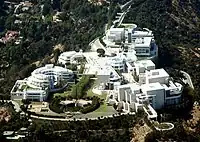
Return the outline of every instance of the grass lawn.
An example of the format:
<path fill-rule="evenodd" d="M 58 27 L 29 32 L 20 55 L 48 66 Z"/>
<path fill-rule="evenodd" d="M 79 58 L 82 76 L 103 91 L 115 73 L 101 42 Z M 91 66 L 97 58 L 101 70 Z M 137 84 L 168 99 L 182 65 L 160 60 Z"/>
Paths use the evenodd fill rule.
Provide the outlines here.
<path fill-rule="evenodd" d="M 104 99 L 105 100 L 107 96 L 107 94 L 105 93 L 101 94 L 103 95 L 94 94 L 92 91 L 92 89 L 89 89 L 87 93 L 87 96 L 92 96 L 90 97 L 95 96 L 96 96 L 100 98 L 100 99 Z"/>
<path fill-rule="evenodd" d="M 105 101 L 105 100 L 107 96 L 107 95 L 108 94 L 104 93 L 101 95 L 99 95 L 92 93 L 91 89 L 89 93 L 88 91 L 88 96 L 96 96 L 100 98 L 100 99 L 104 99 L 103 105 L 102 103 L 99 108 L 94 111 L 94 114 L 96 112 L 100 113 L 99 112 L 103 113 L 106 112 L 104 113 L 111 112 L 116 112 L 113 107 L 114 106 L 108 106 Z"/>
<path fill-rule="evenodd" d="M 20 90 L 23 90 L 27 88 L 27 85 L 22 85 Z"/>
<path fill-rule="evenodd" d="M 108 107 L 106 103 L 105 104 L 105 101 L 103 105 L 99 105 L 101 106 L 96 110 L 93 112 L 107 112 L 108 111 Z"/>
<path fill-rule="evenodd" d="M 100 104 L 100 107 L 93 112 L 91 113 L 95 113 L 98 112 L 99 113 L 100 112 L 104 113 L 102 112 L 112 112 L 113 111 L 112 106 L 106 106 L 108 105 L 104 102 L 101 106 Z M 105 102 L 107 95 L 107 93 L 103 93 L 102 95 L 99 95 L 92 92 L 92 89 L 95 85 L 95 83 L 94 83 L 91 88 L 87 91 L 87 96 L 91 96 L 89 97 L 96 96 L 100 98 L 100 99 L 104 99 Z"/>
<path fill-rule="evenodd" d="M 15 102 L 19 104 L 20 107 L 22 104 L 23 104 L 21 100 L 14 100 Z"/>
<path fill-rule="evenodd" d="M 57 96 L 65 97 L 69 95 L 71 92 L 72 91 L 67 91 L 63 93 L 56 93 L 54 94 L 54 98 Z"/>
<path fill-rule="evenodd" d="M 170 125 L 165 123 L 161 123 L 156 122 L 152 123 L 155 125 L 154 126 L 160 129 L 168 129 L 173 126 Z"/>
<path fill-rule="evenodd" d="M 39 90 L 37 88 L 33 88 L 29 86 L 28 87 L 27 85 L 26 90 Z"/>
<path fill-rule="evenodd" d="M 129 28 L 133 27 L 133 24 L 121 24 L 120 26 L 125 28 Z"/>
<path fill-rule="evenodd" d="M 19 90 L 21 91 L 26 90 L 38 90 L 35 88 L 33 88 L 29 86 L 24 84 L 24 86 L 23 84 Z"/>

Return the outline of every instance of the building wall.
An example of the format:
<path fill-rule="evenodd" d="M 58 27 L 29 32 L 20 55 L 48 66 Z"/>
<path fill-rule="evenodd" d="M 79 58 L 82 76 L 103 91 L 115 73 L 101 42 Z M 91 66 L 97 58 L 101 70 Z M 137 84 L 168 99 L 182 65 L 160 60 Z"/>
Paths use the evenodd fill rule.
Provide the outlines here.
<path fill-rule="evenodd" d="M 146 69 L 149 70 L 155 70 L 155 65 L 153 66 L 154 65 L 150 66 L 147 66 Z"/>
<path fill-rule="evenodd" d="M 125 90 L 127 90 L 131 88 L 129 87 L 125 87 L 123 88 L 119 88 L 118 92 L 119 90 L 118 97 L 118 101 L 124 101 L 126 98 L 125 94 Z"/>
<path fill-rule="evenodd" d="M 159 82 L 160 84 L 164 84 L 168 83 L 167 79 L 169 78 L 167 77 L 163 77 L 151 78 L 151 77 L 148 79 L 149 83 L 154 83 Z"/>
<path fill-rule="evenodd" d="M 11 100 L 19 100 L 23 99 L 24 96 L 23 93 L 11 93 Z"/>
<path fill-rule="evenodd" d="M 118 31 L 115 29 L 110 29 L 110 31 L 107 36 L 107 39 L 111 41 L 122 41 L 124 39 L 125 33 L 124 29 L 119 29 Z"/>
<path fill-rule="evenodd" d="M 139 75 L 141 73 L 145 73 L 145 67 L 143 66 L 141 67 L 139 67 Z"/>
<path fill-rule="evenodd" d="M 130 96 L 128 91 L 129 90 L 125 91 L 125 102 L 130 102 Z"/>
<path fill-rule="evenodd" d="M 135 47 L 136 55 L 141 56 L 150 56 L 150 48 L 146 47 Z"/>
<path fill-rule="evenodd" d="M 165 104 L 168 105 L 172 105 L 179 104 L 181 100 L 181 97 L 177 97 L 179 98 L 169 98 L 165 100 Z"/>
<path fill-rule="evenodd" d="M 119 101 L 124 101 L 125 99 L 125 95 L 124 88 L 119 88 L 118 101 L 121 102 Z"/>
<path fill-rule="evenodd" d="M 129 107 L 130 105 L 130 111 L 136 111 L 135 108 L 136 110 L 135 103 L 130 103 Z"/>
<path fill-rule="evenodd" d="M 152 104 L 155 110 L 156 109 L 160 109 L 164 107 L 165 100 L 164 95 L 165 97 L 165 90 L 163 89 L 158 89 L 160 90 L 155 90 L 147 91 L 147 95 L 149 96 L 153 95 L 151 96 L 155 95 L 155 97 L 152 97 L 153 99 L 152 103 L 154 104 Z"/>
<path fill-rule="evenodd" d="M 145 84 L 146 82 L 146 75 L 139 75 L 139 84 Z"/>
<path fill-rule="evenodd" d="M 131 93 L 130 95 L 129 93 L 130 99 L 130 103 L 132 103 L 136 101 L 136 93 Z"/>

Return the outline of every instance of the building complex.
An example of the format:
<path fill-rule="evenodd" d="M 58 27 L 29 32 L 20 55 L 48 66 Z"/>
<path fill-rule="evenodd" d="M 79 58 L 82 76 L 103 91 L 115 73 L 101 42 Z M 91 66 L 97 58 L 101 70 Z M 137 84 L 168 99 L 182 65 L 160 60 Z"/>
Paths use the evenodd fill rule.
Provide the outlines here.
<path fill-rule="evenodd" d="M 150 60 L 138 60 L 135 52 L 131 50 L 119 52 L 114 56 L 99 57 L 97 52 L 85 52 L 80 54 L 86 59 L 85 68 L 83 74 L 88 75 L 95 75 L 97 79 L 96 81 L 96 85 L 93 89 L 93 92 L 100 95 L 106 92 L 108 94 L 106 102 L 111 105 L 115 104 L 125 112 L 136 112 L 141 108 L 145 110 L 150 118 L 156 118 L 157 114 L 155 110 L 164 108 L 164 107 L 169 105 L 178 104 L 181 99 L 181 95 L 183 87 L 180 83 L 174 82 L 167 72 L 163 69 L 156 69 L 154 62 Z M 68 58 L 70 58 L 81 53 L 75 53 Z M 69 54 L 65 53 L 68 57 Z M 63 53 L 61 56 L 65 55 Z"/>
<path fill-rule="evenodd" d="M 116 50 L 116 48 L 121 48 L 126 49 L 131 48 L 135 50 L 137 58 L 138 57 L 140 57 L 144 59 L 149 59 L 157 57 L 158 53 L 158 48 L 155 42 L 153 32 L 146 28 L 141 29 L 136 26 L 138 25 L 132 24 L 122 24 L 121 27 L 116 28 L 112 27 L 106 32 L 106 36 L 103 39 L 107 46 L 107 48 L 112 48 L 110 49 Z"/>
<path fill-rule="evenodd" d="M 139 29 L 135 24 L 124 24 L 119 28 L 112 28 L 107 31 L 103 40 L 106 44 L 105 53 L 110 53 L 100 57 L 96 51 L 90 52 L 79 52 L 71 51 L 62 53 L 58 59 L 58 64 L 64 65 L 71 64 L 75 64 L 80 65 L 80 60 L 84 59 L 84 68 L 83 75 L 92 75 L 96 77 L 96 86 L 92 89 L 93 93 L 101 95 L 106 92 L 108 94 L 106 101 L 109 104 L 113 105 L 113 104 L 117 105 L 120 110 L 127 112 L 136 112 L 140 109 L 144 109 L 149 118 L 156 118 L 157 114 L 155 110 L 164 108 L 166 106 L 176 104 L 180 102 L 183 88 L 181 84 L 174 81 L 164 69 L 156 69 L 154 62 L 148 58 L 141 60 L 140 57 L 152 57 L 156 57 L 158 52 L 158 48 L 154 40 L 154 37 L 151 30 L 145 29 Z M 62 67 L 56 66 L 50 64 L 37 69 L 32 72 L 31 76 L 23 80 L 18 80 L 11 91 L 12 99 L 27 99 L 43 101 L 47 98 L 48 92 L 58 87 L 62 87 L 64 82 L 68 81 L 73 78 L 73 72 L 70 70 Z M 115 50 L 116 48 L 119 48 L 123 50 Z M 112 54 L 114 50 L 116 54 Z"/>

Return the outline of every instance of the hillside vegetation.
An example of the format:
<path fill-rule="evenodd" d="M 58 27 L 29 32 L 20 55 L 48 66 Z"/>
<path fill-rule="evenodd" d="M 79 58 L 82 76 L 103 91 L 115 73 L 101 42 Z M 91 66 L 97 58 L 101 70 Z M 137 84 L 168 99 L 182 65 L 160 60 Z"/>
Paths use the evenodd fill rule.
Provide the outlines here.
<path fill-rule="evenodd" d="M 0 34 L 1 38 L 7 30 L 15 30 L 20 32 L 23 37 L 22 41 L 18 46 L 12 42 L 5 44 L 0 44 L 0 64 L 9 64 L 9 67 L 0 66 L 0 96 L 9 96 L 11 88 L 17 79 L 22 79 L 28 76 L 37 66 L 33 63 L 37 61 L 42 61 L 39 66 L 49 63 L 52 56 L 58 57 L 60 50 L 53 50 L 56 45 L 61 44 L 63 51 L 84 49 L 84 51 L 89 50 L 88 43 L 100 35 L 104 32 L 104 25 L 111 22 L 119 8 L 118 3 L 119 0 L 110 0 L 110 5 L 106 5 L 98 6 L 88 2 L 87 0 L 60 0 L 61 4 L 58 7 L 51 3 L 51 0 L 30 0 L 35 4 L 31 11 L 25 13 L 22 17 L 22 25 L 13 24 L 16 19 L 13 13 L 14 9 L 12 7 L 8 12 L 8 7 L 0 0 L 0 29 L 6 29 Z M 171 71 L 170 73 L 175 75 L 172 69 L 184 70 L 191 75 L 195 87 L 196 93 L 195 97 L 199 102 L 200 98 L 200 58 L 194 53 L 194 49 L 199 47 L 200 29 L 200 13 L 199 8 L 200 4 L 200 0 L 133 0 L 134 4 L 125 18 L 124 22 L 135 23 L 141 27 L 146 27 L 152 30 L 155 35 L 156 41 L 159 47 L 159 57 L 158 68 L 163 67 Z M 36 120 L 30 128 L 30 132 L 34 135 L 29 136 L 30 141 L 46 140 L 57 141 L 81 140 L 96 141 L 130 141 L 131 136 L 128 128 L 134 127 L 141 117 L 127 115 L 112 119 L 94 120 L 67 122 L 38 122 Z M 200 125 L 199 121 L 193 133 L 189 131 L 182 125 L 182 121 L 174 123 L 176 128 L 168 133 L 159 133 L 154 131 L 146 136 L 146 141 L 164 140 L 169 141 L 169 139 L 176 141 L 198 141 L 200 132 Z M 62 22 L 53 22 L 52 18 L 55 14 L 54 9 L 59 9 L 63 12 L 59 17 Z M 15 122 L 18 118 L 13 122 L 8 123 L 11 128 L 13 124 L 17 124 L 15 130 L 23 123 Z M 61 134 L 53 133 L 53 131 L 57 131 L 67 129 L 66 133 Z M 117 130 L 124 130 L 123 134 Z M 39 8 L 43 5 L 43 11 Z M 11 0 L 17 2 L 21 0 Z M 60 1 L 58 0 L 52 0 L 54 2 Z M 128 0 L 123 0 L 123 4 Z"/>
<path fill-rule="evenodd" d="M 34 4 L 29 11 L 25 12 L 19 11 L 21 10 L 16 10 L 16 14 L 14 14 L 14 8 L 10 8 L 7 14 L 0 16 L 0 29 L 5 29 L 1 34 L 0 32 L 0 37 L 3 37 L 8 30 L 12 30 L 20 32 L 20 36 L 23 37 L 21 43 L 17 45 L 13 42 L 11 42 L 4 44 L 0 43 L 0 94 L 4 96 L 8 96 L 12 86 L 17 79 L 22 79 L 29 76 L 31 72 L 36 68 L 35 62 L 40 61 L 40 63 L 36 66 L 41 66 L 47 63 L 52 63 L 50 58 L 54 58 L 55 63 L 61 51 L 58 49 L 55 50 L 54 46 L 61 44 L 64 51 L 74 50 L 79 51 L 79 49 L 87 50 L 90 48 L 88 45 L 90 41 L 99 36 L 104 32 L 104 26 L 112 15 L 108 15 L 108 9 L 106 5 L 97 6 L 91 3 L 86 0 L 60 0 L 60 6 L 56 7 L 55 4 L 59 0 L 53 0 L 53 5 L 50 0 L 31 0 Z M 59 22 L 53 21 L 53 16 L 56 14 L 55 9 L 60 9 L 62 13 L 57 17 L 63 21 Z M 1 0 L 0 10 L 5 10 L 9 8 Z M 15 24 L 15 20 L 19 20 L 23 22 L 20 24 Z M 15 16 L 17 14 L 21 14 L 20 18 Z M 3 64 L 10 65 L 5 67 Z M 116 5 L 111 4 L 113 8 Z M 42 10 L 41 5 L 44 5 Z"/>
<path fill-rule="evenodd" d="M 159 47 L 159 54 L 158 67 L 167 69 L 173 76 L 177 76 L 174 69 L 183 70 L 189 73 L 192 79 L 195 89 L 195 96 L 196 101 L 200 102 L 200 65 L 200 59 L 198 55 L 200 53 L 196 49 L 200 47 L 199 39 L 200 37 L 200 14 L 199 7 L 200 1 L 190 0 L 134 0 L 134 4 L 125 18 L 125 22 L 134 23 L 138 25 L 142 28 L 146 27 L 152 30 L 155 36 L 155 39 Z M 181 119 L 176 122 L 172 122 L 175 123 L 175 128 L 173 131 L 164 133 L 160 132 L 154 131 L 146 136 L 146 141 L 153 141 L 157 140 L 166 141 L 199 141 L 200 136 L 197 134 L 200 134 L 199 128 L 200 122 L 198 122 L 192 127 L 197 131 L 191 132 L 188 127 L 184 126 L 184 121 L 185 120 Z"/>
<path fill-rule="evenodd" d="M 125 16 L 125 22 L 135 23 L 141 27 L 141 28 L 146 27 L 152 30 L 155 36 L 156 41 L 159 47 L 159 58 L 158 67 L 163 67 L 167 69 L 172 68 L 180 70 L 183 70 L 187 72 L 191 75 L 196 92 L 197 93 L 196 98 L 199 102 L 200 90 L 200 85 L 199 87 L 200 79 L 200 59 L 192 51 L 196 48 L 200 47 L 200 41 L 199 43 L 200 33 L 200 14 L 199 7 L 200 1 L 190 0 L 191 1 L 183 0 L 134 0 L 134 4 L 132 6 L 129 13 Z"/>

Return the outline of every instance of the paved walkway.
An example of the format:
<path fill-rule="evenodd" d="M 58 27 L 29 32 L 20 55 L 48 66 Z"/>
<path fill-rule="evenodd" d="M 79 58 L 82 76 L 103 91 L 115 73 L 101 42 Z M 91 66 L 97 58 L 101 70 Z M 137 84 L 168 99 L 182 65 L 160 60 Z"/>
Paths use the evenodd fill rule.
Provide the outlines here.
<path fill-rule="evenodd" d="M 133 2 L 133 0 L 131 0 L 125 3 L 125 4 L 120 6 L 121 10 L 124 11 L 124 8 L 131 6 Z"/>
<path fill-rule="evenodd" d="M 183 81 L 186 83 L 188 83 L 191 88 L 194 89 L 193 83 L 189 74 L 184 71 L 180 71 L 182 74 L 183 72 L 183 74 L 186 78 L 187 79 Z"/>
<path fill-rule="evenodd" d="M 74 119 L 77 120 L 81 121 L 85 121 L 86 119 L 91 120 L 95 120 L 108 118 L 112 118 L 114 116 L 112 115 L 104 116 L 100 117 L 86 118 L 88 117 L 84 118 L 56 118 L 42 117 L 33 115 L 29 116 L 32 118 L 44 120 L 48 120 L 59 121 L 74 121 Z M 117 116 L 121 116 L 118 114 L 114 114 L 115 118 Z M 121 113 L 121 115 L 125 115 L 128 113 Z M 133 115 L 136 113 L 129 113 Z"/>

